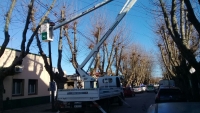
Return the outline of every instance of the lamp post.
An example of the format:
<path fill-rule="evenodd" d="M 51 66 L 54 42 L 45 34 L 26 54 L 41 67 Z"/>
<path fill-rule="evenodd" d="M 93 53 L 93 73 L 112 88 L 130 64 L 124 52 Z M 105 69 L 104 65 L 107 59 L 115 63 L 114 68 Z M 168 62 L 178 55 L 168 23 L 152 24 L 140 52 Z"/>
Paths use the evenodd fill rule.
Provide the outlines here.
<path fill-rule="evenodd" d="M 194 96 L 192 85 L 190 76 L 189 79 L 190 77 L 189 81 L 190 87 L 192 90 L 192 96 Z M 191 67 L 189 71 L 191 74 L 195 73 L 196 70 L 192 67 Z"/>
<path fill-rule="evenodd" d="M 191 69 L 188 71 L 192 74 L 196 71 L 192 66 Z M 192 87 L 191 80 L 189 78 L 190 87 Z"/>

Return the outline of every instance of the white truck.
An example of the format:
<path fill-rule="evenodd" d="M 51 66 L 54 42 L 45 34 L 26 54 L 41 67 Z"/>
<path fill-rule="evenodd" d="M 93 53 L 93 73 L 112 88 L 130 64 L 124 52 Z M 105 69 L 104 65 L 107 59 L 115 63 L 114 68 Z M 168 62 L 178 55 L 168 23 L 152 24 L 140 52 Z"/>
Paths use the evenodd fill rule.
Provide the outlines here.
<path fill-rule="evenodd" d="M 115 21 L 113 24 L 101 39 L 95 46 L 94 48 L 85 59 L 82 63 L 76 70 L 76 74 L 80 77 L 80 80 L 74 80 L 74 88 L 72 89 L 58 89 L 57 92 L 57 101 L 62 102 L 63 106 L 68 108 L 68 110 L 75 112 L 80 112 L 82 113 L 87 110 L 93 108 L 95 108 L 100 111 L 104 113 L 110 112 L 110 107 L 111 103 L 116 102 L 120 105 L 123 105 L 123 97 L 124 99 L 123 89 L 121 83 L 121 78 L 123 77 L 117 76 L 109 76 L 105 75 L 101 77 L 97 78 L 90 76 L 87 72 L 83 70 L 83 68 L 90 60 L 92 57 L 91 65 L 94 60 L 98 52 L 100 47 L 123 18 L 135 3 L 137 1 L 135 0 L 127 0 L 127 1 L 117 16 Z M 77 16 L 54 27 L 53 30 L 54 30 L 90 12 L 98 7 L 99 7 L 113 0 L 105 0 L 105 1 L 89 9 Z M 77 87 L 78 85 L 78 81 L 82 83 L 82 88 Z"/>
<path fill-rule="evenodd" d="M 79 112 L 84 113 L 84 111 L 94 111 L 92 112 L 100 111 L 104 113 L 110 112 L 110 105 L 113 103 L 118 103 L 121 107 L 123 104 L 124 95 L 123 93 L 123 89 L 120 82 L 120 77 L 116 76 L 105 76 L 97 79 L 97 82 L 95 82 L 97 87 L 96 88 L 92 88 L 72 89 L 58 89 L 57 95 L 57 99 L 62 106 L 63 104 L 63 110 L 66 110 L 75 112 Z"/>

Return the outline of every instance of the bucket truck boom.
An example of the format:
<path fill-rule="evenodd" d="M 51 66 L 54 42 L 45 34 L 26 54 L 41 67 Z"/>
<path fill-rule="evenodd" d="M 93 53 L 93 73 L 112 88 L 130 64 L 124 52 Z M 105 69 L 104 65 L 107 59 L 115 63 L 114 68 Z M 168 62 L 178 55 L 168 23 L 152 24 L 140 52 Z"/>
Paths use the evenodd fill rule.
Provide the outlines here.
<path fill-rule="evenodd" d="M 127 1 L 117 16 L 115 21 L 109 29 L 101 39 L 95 46 L 93 49 L 85 59 L 82 63 L 82 64 L 78 66 L 77 70 L 76 70 L 84 82 L 84 88 L 93 88 L 93 86 L 95 79 L 89 75 L 88 74 L 88 73 L 83 70 L 83 68 L 92 57 L 93 57 L 93 59 L 95 58 L 97 53 L 98 53 L 100 47 L 103 43 L 109 36 L 115 28 L 120 22 L 127 13 L 135 3 L 137 1 L 135 0 L 127 0 Z"/>
<path fill-rule="evenodd" d="M 50 23 L 48 19 L 46 23 L 45 21 L 41 26 L 39 32 L 41 35 L 42 33 L 42 40 L 45 42 L 53 41 L 53 31 L 61 27 L 62 26 L 63 26 L 83 16 L 103 6 L 107 4 L 112 1 L 114 0 L 104 0 L 103 2 L 99 3 L 96 5 L 77 15 L 72 17 L 69 19 L 64 21 L 53 27 Z"/>
<path fill-rule="evenodd" d="M 115 28 L 120 22 L 127 13 L 132 7 L 135 4 L 136 0 L 127 0 L 127 1 L 117 16 L 115 21 L 101 39 L 95 46 L 93 49 L 85 59 L 78 67 L 76 70 L 76 72 L 80 77 L 84 84 L 84 85 L 83 89 L 79 89 L 78 90 L 76 86 L 73 86 L 76 88 L 72 89 L 58 89 L 57 97 L 57 101 L 61 102 L 68 110 L 77 111 L 81 110 L 80 111 L 82 112 L 91 107 L 95 106 L 104 113 L 109 112 L 109 109 L 110 105 L 114 102 L 118 102 L 120 106 L 121 105 L 123 104 L 123 96 L 124 98 L 123 89 L 120 80 L 120 76 L 107 76 L 99 77 L 97 80 L 91 76 L 85 71 L 84 72 L 83 68 L 93 56 L 92 63 L 98 52 L 100 47 L 103 43 L 109 36 Z M 95 80 L 97 84 L 97 86 L 98 87 L 94 88 L 94 84 Z M 97 104 L 99 103 L 100 105 Z"/>

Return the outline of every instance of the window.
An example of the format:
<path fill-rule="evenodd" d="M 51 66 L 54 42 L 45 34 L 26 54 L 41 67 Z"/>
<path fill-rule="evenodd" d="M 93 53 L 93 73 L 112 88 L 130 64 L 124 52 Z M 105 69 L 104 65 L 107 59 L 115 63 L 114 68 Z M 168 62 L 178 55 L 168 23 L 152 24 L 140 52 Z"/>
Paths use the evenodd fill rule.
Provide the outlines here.
<path fill-rule="evenodd" d="M 23 95 L 24 89 L 24 80 L 22 79 L 13 79 L 12 93 L 13 96 L 19 96 Z"/>
<path fill-rule="evenodd" d="M 112 78 L 105 78 L 104 80 L 103 78 L 103 83 L 112 83 Z"/>
<path fill-rule="evenodd" d="M 38 87 L 37 89 L 38 84 L 37 86 L 38 82 L 38 81 L 33 79 L 29 79 L 28 84 L 28 94 L 31 95 L 33 94 L 37 94 L 37 91 Z"/>

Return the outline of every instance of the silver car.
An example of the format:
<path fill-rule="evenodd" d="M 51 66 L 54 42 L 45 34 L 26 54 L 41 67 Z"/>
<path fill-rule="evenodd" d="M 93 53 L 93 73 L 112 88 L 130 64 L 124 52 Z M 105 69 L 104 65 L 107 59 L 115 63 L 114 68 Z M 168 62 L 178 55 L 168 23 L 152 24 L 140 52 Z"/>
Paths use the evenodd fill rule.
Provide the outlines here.
<path fill-rule="evenodd" d="M 142 91 L 146 91 L 146 88 L 148 88 L 144 85 L 141 86 L 142 90 Z"/>
<path fill-rule="evenodd" d="M 139 93 L 142 92 L 142 87 L 140 86 L 134 86 L 133 88 L 135 93 Z"/>

